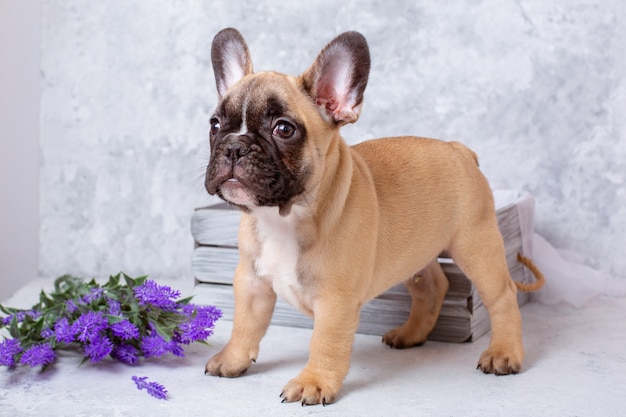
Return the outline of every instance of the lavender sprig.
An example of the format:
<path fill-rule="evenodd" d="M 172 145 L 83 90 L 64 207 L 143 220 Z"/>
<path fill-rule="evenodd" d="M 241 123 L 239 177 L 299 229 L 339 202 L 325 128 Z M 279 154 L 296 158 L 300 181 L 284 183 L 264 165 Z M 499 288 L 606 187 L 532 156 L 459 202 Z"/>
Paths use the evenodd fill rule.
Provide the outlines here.
<path fill-rule="evenodd" d="M 141 285 L 134 287 L 133 290 L 134 294 L 140 305 L 145 306 L 150 305 L 155 306 L 164 310 L 176 309 L 177 305 L 176 299 L 180 296 L 180 292 L 172 289 L 167 286 L 162 286 L 153 281 L 148 280 Z"/>
<path fill-rule="evenodd" d="M 37 344 L 32 346 L 26 350 L 21 354 L 21 358 L 20 363 L 30 365 L 31 367 L 42 366 L 47 366 L 55 360 L 55 355 L 54 351 L 50 345 L 43 343 L 45 344 Z"/>
<path fill-rule="evenodd" d="M 147 393 L 152 396 L 158 399 L 167 399 L 167 391 L 164 386 L 156 382 L 147 382 L 147 377 L 132 376 L 132 380 L 134 381 L 136 385 L 138 390 L 146 389 Z"/>
<path fill-rule="evenodd" d="M 16 363 L 15 357 L 23 351 L 20 345 L 18 340 L 12 339 L 6 339 L 0 343 L 0 365 L 10 367 L 15 367 Z"/>
<path fill-rule="evenodd" d="M 54 362 L 57 349 L 81 347 L 84 354 L 84 361 L 99 362 L 108 356 L 128 364 L 136 364 L 140 358 L 158 357 L 168 353 L 178 356 L 184 356 L 184 346 L 193 342 L 206 343 L 206 339 L 212 334 L 215 322 L 221 317 L 221 311 L 215 307 L 197 306 L 190 303 L 192 297 L 180 299 L 180 292 L 143 277 L 134 278 L 121 273 L 110 277 L 107 283 L 100 285 L 93 280 L 87 282 L 81 279 L 66 275 L 55 280 L 53 292 L 41 292 L 39 302 L 27 310 L 11 308 L 0 305 L 0 311 L 7 316 L 0 319 L 0 328 L 6 327 L 12 339 L 0 340 L 0 366 L 14 367 L 20 364 L 46 367 Z"/>

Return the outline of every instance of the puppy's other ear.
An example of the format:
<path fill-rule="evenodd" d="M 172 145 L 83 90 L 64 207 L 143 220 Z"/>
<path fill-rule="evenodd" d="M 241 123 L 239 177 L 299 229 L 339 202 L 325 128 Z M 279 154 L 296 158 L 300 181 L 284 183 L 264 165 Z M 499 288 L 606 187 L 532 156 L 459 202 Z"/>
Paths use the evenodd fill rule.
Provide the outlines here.
<path fill-rule="evenodd" d="M 301 76 L 306 90 L 327 117 L 337 125 L 342 125 L 356 122 L 361 112 L 364 91 L 367 84 L 370 67 L 370 60 L 369 49 L 365 38 L 359 32 L 345 32 L 334 39 L 322 50 L 313 64 Z"/>
<path fill-rule="evenodd" d="M 224 96 L 227 90 L 238 81 L 245 76 L 253 73 L 252 63 L 248 47 L 240 32 L 232 28 L 226 28 L 217 33 L 214 38 L 212 44 L 211 57 L 216 81 L 217 89 L 220 98 Z"/>

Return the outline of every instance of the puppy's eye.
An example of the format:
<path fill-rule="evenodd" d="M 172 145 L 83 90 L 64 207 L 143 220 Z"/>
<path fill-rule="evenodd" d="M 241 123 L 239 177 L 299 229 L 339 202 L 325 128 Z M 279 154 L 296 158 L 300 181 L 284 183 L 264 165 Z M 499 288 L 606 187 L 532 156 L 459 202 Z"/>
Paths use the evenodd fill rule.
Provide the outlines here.
<path fill-rule="evenodd" d="M 212 136 L 216 135 L 219 131 L 221 126 L 219 120 L 216 118 L 212 118 L 210 121 L 210 133 Z"/>
<path fill-rule="evenodd" d="M 289 123 L 284 121 L 279 121 L 275 126 L 273 130 L 273 135 L 283 139 L 288 139 L 294 136 L 296 131 L 296 127 Z"/>

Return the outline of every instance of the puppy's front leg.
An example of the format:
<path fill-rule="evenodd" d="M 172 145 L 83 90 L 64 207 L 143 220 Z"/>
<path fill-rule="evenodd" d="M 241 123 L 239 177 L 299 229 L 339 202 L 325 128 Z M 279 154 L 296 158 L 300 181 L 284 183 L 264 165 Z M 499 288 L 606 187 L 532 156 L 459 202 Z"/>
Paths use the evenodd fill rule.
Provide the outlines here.
<path fill-rule="evenodd" d="M 276 301 L 276 294 L 268 282 L 257 278 L 242 260 L 237 267 L 234 279 L 234 290 L 235 308 L 231 338 L 222 351 L 212 357 L 206 365 L 206 373 L 216 376 L 235 377 L 239 376 L 245 372 L 258 355 L 260 342 L 269 326 Z"/>
<path fill-rule="evenodd" d="M 308 363 L 298 376 L 287 383 L 281 394 L 284 402 L 290 402 L 301 401 L 302 405 L 327 404 L 334 402 L 341 388 L 343 380 L 348 372 L 352 347 L 359 320 L 359 305 L 347 305 L 346 300 L 341 300 L 337 298 L 329 299 L 327 294 L 325 299 L 316 301 L 314 312 L 314 326 Z"/>

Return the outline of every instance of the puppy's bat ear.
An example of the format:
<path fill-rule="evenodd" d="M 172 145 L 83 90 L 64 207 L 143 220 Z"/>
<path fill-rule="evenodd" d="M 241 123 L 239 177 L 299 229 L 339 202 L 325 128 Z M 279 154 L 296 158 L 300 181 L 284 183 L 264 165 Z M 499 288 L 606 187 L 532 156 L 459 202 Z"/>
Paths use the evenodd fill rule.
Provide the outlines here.
<path fill-rule="evenodd" d="M 224 96 L 227 90 L 238 81 L 245 76 L 253 73 L 252 63 L 248 47 L 240 32 L 232 28 L 228 28 L 222 30 L 216 34 L 212 42 L 211 57 L 216 81 L 217 89 L 220 98 Z"/>
<path fill-rule="evenodd" d="M 356 122 L 360 114 L 363 101 L 363 94 L 367 84 L 370 67 L 370 58 L 369 49 L 365 38 L 359 32 L 345 32 L 334 39 L 322 50 L 311 67 L 302 74 L 303 86 L 326 117 L 331 121 L 338 125 Z"/>

